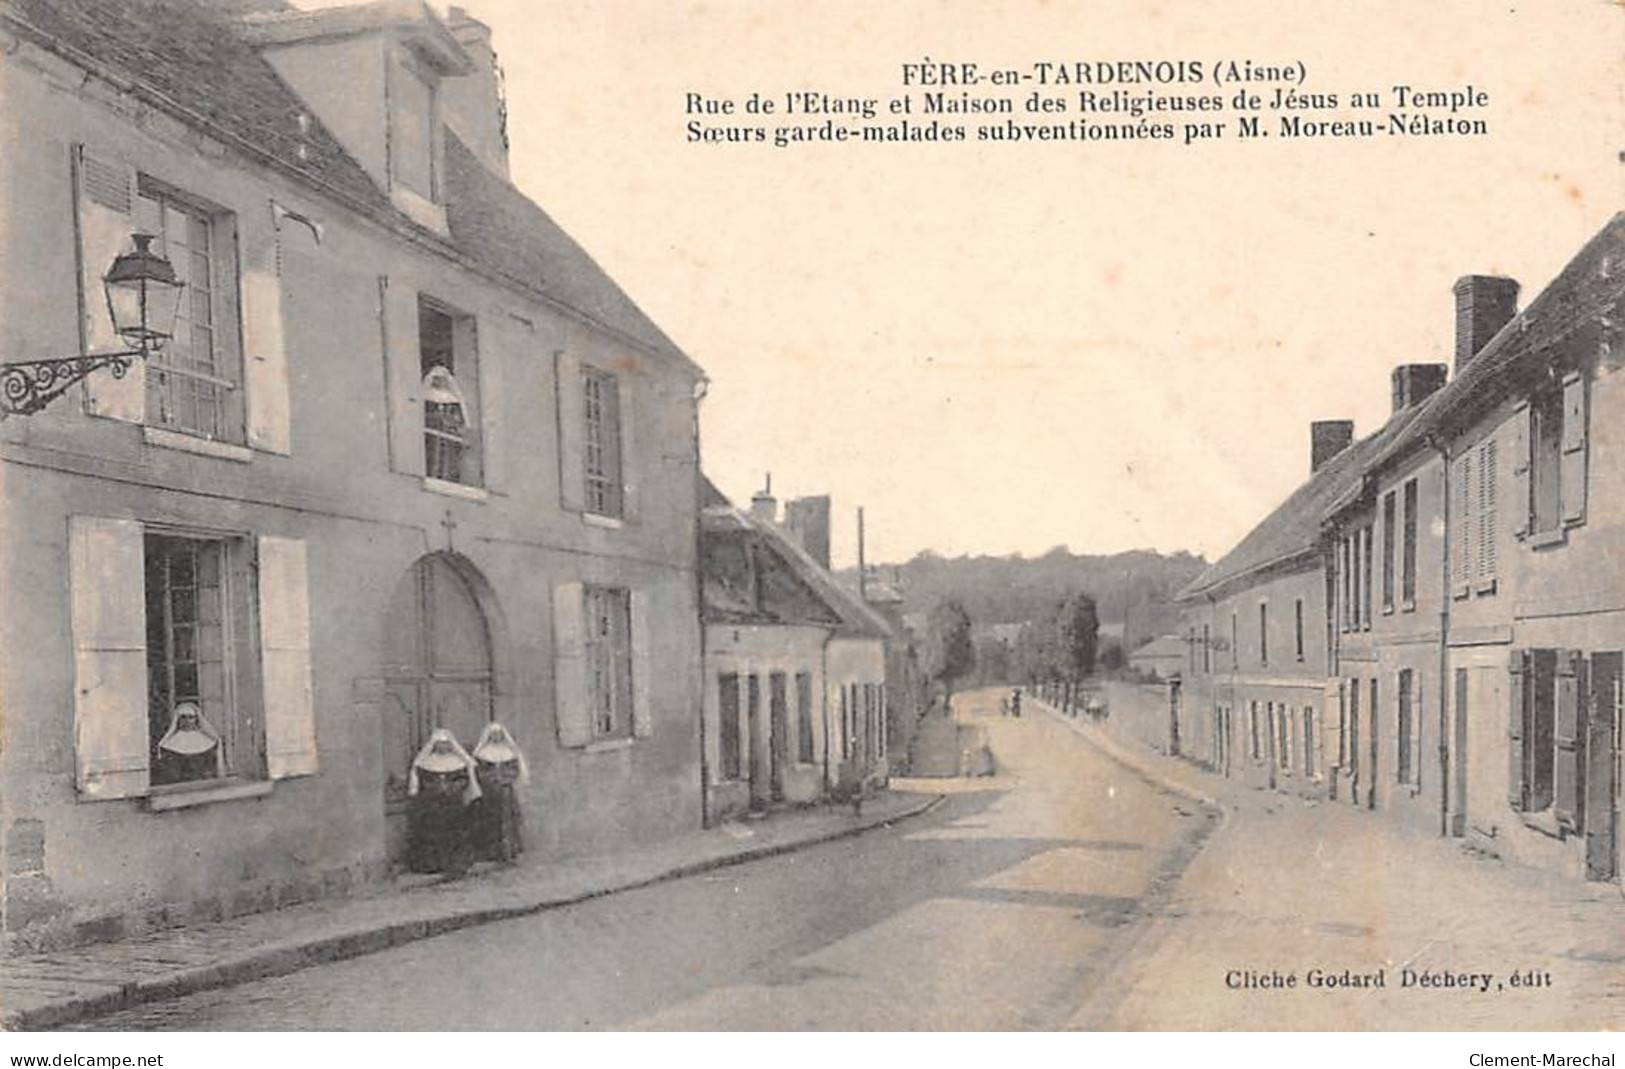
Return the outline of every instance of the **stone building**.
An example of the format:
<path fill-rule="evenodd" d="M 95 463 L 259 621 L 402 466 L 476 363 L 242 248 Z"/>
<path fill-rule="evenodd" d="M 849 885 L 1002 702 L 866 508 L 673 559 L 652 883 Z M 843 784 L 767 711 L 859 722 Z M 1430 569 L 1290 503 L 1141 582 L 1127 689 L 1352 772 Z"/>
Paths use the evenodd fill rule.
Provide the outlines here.
<path fill-rule="evenodd" d="M 140 230 L 186 282 L 172 342 L 120 378 L 99 370 L 40 414 L 0 422 L 0 638 L 4 931 L 13 947 L 90 939 L 338 894 L 389 871 L 402 852 L 407 764 L 432 728 L 445 726 L 466 744 L 494 717 L 518 737 L 533 773 L 522 794 L 529 850 L 562 857 L 700 825 L 697 368 L 508 176 L 505 114 L 487 28 L 455 7 L 446 19 L 414 0 L 304 13 L 270 2 L 20 0 L 0 6 L 0 142 L 13 147 L 0 160 L 0 360 L 23 361 L 115 346 L 100 276 Z"/>

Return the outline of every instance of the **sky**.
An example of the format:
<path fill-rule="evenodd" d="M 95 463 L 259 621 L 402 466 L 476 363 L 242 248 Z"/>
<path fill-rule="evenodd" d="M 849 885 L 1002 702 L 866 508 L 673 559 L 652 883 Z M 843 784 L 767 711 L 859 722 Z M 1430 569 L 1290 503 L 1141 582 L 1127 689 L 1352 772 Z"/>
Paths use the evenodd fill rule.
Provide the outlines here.
<path fill-rule="evenodd" d="M 1625 201 L 1620 65 L 1625 29 L 1619 6 L 1602 2 L 1236 3 L 871 0 L 466 0 L 466 9 L 492 26 L 507 85 L 513 180 L 571 232 L 711 378 L 701 415 L 704 468 L 726 493 L 743 503 L 771 471 L 777 496 L 833 495 L 837 564 L 854 559 L 856 507 L 866 508 L 868 559 L 897 562 L 927 548 L 945 555 L 1158 550 L 1220 555 L 1307 476 L 1311 420 L 1352 417 L 1363 435 L 1386 419 L 1394 365 L 1452 360 L 1452 282 L 1463 273 L 1511 274 L 1529 300 Z M 1491 136 L 1466 140 L 1097 145 L 738 146 L 687 143 L 684 94 L 732 95 L 805 89 L 883 98 L 899 93 L 901 65 L 927 58 L 1007 66 L 1103 59 L 1232 59 L 1307 66 L 1306 91 L 1484 88 Z"/>

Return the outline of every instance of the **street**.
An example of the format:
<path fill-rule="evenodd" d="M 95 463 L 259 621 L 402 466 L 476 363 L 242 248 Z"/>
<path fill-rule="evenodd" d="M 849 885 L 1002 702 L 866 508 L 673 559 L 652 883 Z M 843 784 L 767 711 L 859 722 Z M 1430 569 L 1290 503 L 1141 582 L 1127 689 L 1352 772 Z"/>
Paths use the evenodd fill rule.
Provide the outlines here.
<path fill-rule="evenodd" d="M 1065 1026 L 1090 999 L 1157 902 L 1167 894 L 1217 820 L 1196 805 L 1149 785 L 1050 717 L 1036 712 L 1016 721 L 998 716 L 999 690 L 960 696 L 959 716 L 986 724 L 999 769 L 995 777 L 957 782 L 944 805 L 924 817 L 852 838 L 262 981 L 153 1004 L 91 1022 L 88 1028 L 137 1030 L 658 1029 L 1041 1029 Z"/>

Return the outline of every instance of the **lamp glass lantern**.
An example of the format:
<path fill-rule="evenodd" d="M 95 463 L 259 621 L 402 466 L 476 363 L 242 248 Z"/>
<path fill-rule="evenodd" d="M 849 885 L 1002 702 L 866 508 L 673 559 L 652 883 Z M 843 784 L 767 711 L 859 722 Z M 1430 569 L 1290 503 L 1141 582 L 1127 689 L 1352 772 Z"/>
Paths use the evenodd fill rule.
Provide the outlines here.
<path fill-rule="evenodd" d="M 131 236 L 135 249 L 120 254 L 102 278 L 110 315 L 116 331 L 133 349 L 143 354 L 159 350 L 173 335 L 180 297 L 184 287 L 170 262 L 150 247 L 153 240 L 152 234 L 136 233 Z"/>

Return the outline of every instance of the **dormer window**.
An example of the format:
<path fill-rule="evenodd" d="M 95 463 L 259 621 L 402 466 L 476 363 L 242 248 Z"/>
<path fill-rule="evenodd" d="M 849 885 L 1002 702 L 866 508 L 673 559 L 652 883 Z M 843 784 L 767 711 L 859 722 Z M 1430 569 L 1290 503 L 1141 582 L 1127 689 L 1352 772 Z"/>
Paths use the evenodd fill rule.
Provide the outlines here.
<path fill-rule="evenodd" d="M 432 203 L 439 203 L 437 155 L 436 149 L 437 107 L 435 76 L 425 71 L 409 54 L 399 54 L 392 64 L 389 90 L 390 120 L 390 167 L 392 184 Z"/>

